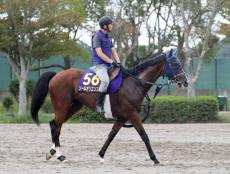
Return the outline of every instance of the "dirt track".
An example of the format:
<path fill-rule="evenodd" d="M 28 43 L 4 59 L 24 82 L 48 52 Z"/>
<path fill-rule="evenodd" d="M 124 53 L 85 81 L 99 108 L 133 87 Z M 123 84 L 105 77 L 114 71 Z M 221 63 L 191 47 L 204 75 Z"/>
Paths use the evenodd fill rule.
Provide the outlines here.
<path fill-rule="evenodd" d="M 168 124 L 161 125 L 150 124 L 145 126 L 155 153 L 162 165 L 154 166 L 153 162 L 149 159 L 146 148 L 134 129 L 121 129 L 117 136 L 110 146 L 105 156 L 105 163 L 100 165 L 98 155 L 97 155 L 109 132 L 112 124 L 65 124 L 62 130 L 61 141 L 63 154 L 67 156 L 68 162 L 61 163 L 55 159 L 48 161 L 45 160 L 45 155 L 49 150 L 51 144 L 50 139 L 50 131 L 47 123 L 38 127 L 31 125 L 0 125 L 0 173 L 24 174 L 57 173 L 69 174 L 68 173 L 90 174 L 94 173 L 99 174 L 103 173 L 112 174 L 138 174 L 136 173 L 147 174 L 198 173 L 203 174 L 209 173 L 218 174 L 230 174 L 230 124 Z"/>

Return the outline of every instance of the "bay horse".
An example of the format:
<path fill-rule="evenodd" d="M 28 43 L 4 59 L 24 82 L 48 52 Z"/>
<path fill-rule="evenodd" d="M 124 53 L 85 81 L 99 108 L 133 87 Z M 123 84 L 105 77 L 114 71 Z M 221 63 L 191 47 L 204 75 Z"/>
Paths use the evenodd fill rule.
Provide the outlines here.
<path fill-rule="evenodd" d="M 159 162 L 153 151 L 147 134 L 143 126 L 139 115 L 144 97 L 158 78 L 162 75 L 168 77 L 168 79 L 176 83 L 180 86 L 188 86 L 187 78 L 182 67 L 175 50 L 170 50 L 169 52 L 163 53 L 157 56 L 150 56 L 149 60 L 131 69 L 126 70 L 123 73 L 123 82 L 118 92 L 110 94 L 110 100 L 112 113 L 116 118 L 116 119 L 109 134 L 107 139 L 99 152 L 101 162 L 103 162 L 105 153 L 108 147 L 122 126 L 128 121 L 131 123 L 138 133 L 145 144 L 151 160 L 157 165 Z M 33 92 L 31 104 L 31 117 L 39 126 L 38 113 L 49 91 L 52 104 L 54 109 L 55 117 L 50 123 L 51 135 L 53 144 L 50 151 L 47 156 L 47 160 L 54 156 L 56 154 L 57 159 L 64 162 L 67 158 L 61 153 L 59 137 L 61 132 L 61 128 L 64 122 L 68 120 L 72 115 L 81 109 L 83 105 L 84 105 L 94 111 L 96 106 L 96 93 L 83 93 L 77 92 L 75 88 L 79 83 L 81 77 L 84 73 L 84 71 L 77 69 L 69 69 L 57 73 L 53 72 L 47 72 L 42 75 L 36 84 Z"/>

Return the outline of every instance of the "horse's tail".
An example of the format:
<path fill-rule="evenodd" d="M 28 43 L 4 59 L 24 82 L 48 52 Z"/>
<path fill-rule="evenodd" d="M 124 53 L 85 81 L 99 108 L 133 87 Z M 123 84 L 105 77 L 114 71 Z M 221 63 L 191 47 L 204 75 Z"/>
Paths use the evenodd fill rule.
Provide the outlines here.
<path fill-rule="evenodd" d="M 48 93 L 48 91 L 49 81 L 57 74 L 54 72 L 46 72 L 41 76 L 37 82 L 33 91 L 32 99 L 31 104 L 31 116 L 34 122 L 38 125 L 39 125 L 38 112 L 42 105 Z"/>

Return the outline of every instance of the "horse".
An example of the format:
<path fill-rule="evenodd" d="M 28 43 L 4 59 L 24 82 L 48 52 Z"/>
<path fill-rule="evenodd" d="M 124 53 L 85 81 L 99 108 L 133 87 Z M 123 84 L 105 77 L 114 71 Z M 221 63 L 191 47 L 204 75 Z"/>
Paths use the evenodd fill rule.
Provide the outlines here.
<path fill-rule="evenodd" d="M 117 92 L 109 94 L 110 96 L 110 100 L 112 113 L 116 118 L 109 134 L 104 144 L 99 152 L 100 161 L 103 162 L 105 153 L 110 144 L 118 132 L 127 121 L 131 123 L 145 144 L 151 160 L 157 165 L 159 162 L 154 153 L 147 134 L 144 128 L 139 114 L 141 109 L 141 105 L 144 97 L 158 78 L 162 76 L 166 77 L 171 81 L 177 83 L 180 87 L 183 86 L 187 87 L 188 83 L 186 75 L 175 50 L 171 50 L 165 53 L 158 54 L 158 56 L 150 56 L 147 61 L 129 69 L 122 68 L 123 74 L 121 87 Z M 47 160 L 56 155 L 57 159 L 62 162 L 66 160 L 66 158 L 62 153 L 60 149 L 60 143 L 59 138 L 62 126 L 72 115 L 81 109 L 83 105 L 94 111 L 96 106 L 96 93 L 84 93 L 76 91 L 76 86 L 80 83 L 80 79 L 84 73 L 84 71 L 77 69 L 69 69 L 57 73 L 53 72 L 46 72 L 40 77 L 35 86 L 32 97 L 31 106 L 31 116 L 34 122 L 39 125 L 38 113 L 48 93 L 49 92 L 55 115 L 54 119 L 50 121 L 50 125 L 52 141 L 52 146 L 49 152 L 46 156 Z"/>

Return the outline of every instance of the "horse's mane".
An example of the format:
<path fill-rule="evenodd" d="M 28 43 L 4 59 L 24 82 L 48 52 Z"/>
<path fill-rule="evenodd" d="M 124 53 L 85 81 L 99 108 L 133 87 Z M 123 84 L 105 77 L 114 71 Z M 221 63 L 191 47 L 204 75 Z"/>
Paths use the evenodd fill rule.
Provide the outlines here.
<path fill-rule="evenodd" d="M 162 54 L 156 53 L 158 54 L 152 54 L 146 57 L 144 62 L 133 67 L 126 70 L 129 74 L 131 74 L 135 76 L 137 75 L 148 67 L 152 65 L 154 65 L 160 63 L 162 60 L 163 59 Z"/>

